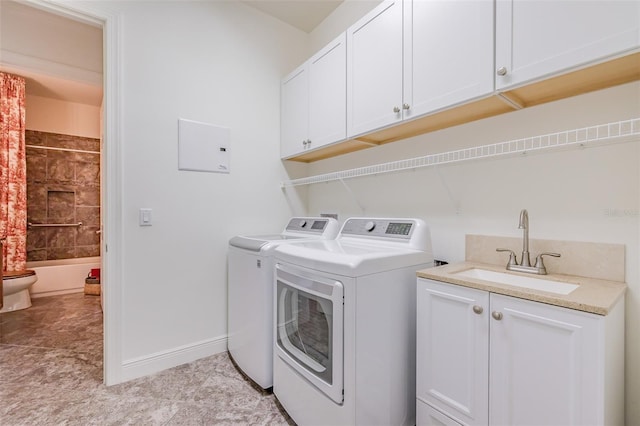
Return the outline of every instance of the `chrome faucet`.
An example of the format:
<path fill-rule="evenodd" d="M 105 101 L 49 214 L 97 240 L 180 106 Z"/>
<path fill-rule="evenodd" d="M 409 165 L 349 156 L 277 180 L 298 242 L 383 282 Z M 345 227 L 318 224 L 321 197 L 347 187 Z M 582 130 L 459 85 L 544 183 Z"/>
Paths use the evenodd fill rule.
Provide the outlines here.
<path fill-rule="evenodd" d="M 523 209 L 520 213 L 518 229 L 523 229 L 523 247 L 520 265 L 518 262 L 515 252 L 509 249 L 497 248 L 496 251 L 501 252 L 510 252 L 510 257 L 506 269 L 511 271 L 533 273 L 543 275 L 547 274 L 546 268 L 543 261 L 543 256 L 561 257 L 561 255 L 557 253 L 542 253 L 537 256 L 535 266 L 531 266 L 529 248 L 529 221 L 527 209 Z"/>
<path fill-rule="evenodd" d="M 522 209 L 520 213 L 518 229 L 523 229 L 523 248 L 521 262 L 521 266 L 531 266 L 530 262 L 529 249 L 529 224 L 528 213 L 526 209 Z"/>

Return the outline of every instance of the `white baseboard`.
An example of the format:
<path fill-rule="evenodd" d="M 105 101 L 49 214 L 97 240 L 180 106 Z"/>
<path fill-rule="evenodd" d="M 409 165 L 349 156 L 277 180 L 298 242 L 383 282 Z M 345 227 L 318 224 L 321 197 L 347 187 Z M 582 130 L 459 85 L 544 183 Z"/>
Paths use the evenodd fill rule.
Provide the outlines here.
<path fill-rule="evenodd" d="M 45 297 L 56 296 L 75 293 L 79 293 L 84 292 L 84 287 L 77 287 L 79 288 L 74 288 L 61 290 L 49 291 L 45 292 L 33 293 L 30 295 L 32 299 L 37 298 Z"/>
<path fill-rule="evenodd" d="M 122 367 L 122 373 L 121 377 L 123 382 L 152 374 L 180 365 L 223 352 L 227 351 L 227 335 L 220 337 L 176 348 L 171 350 L 160 352 L 146 356 L 124 361 Z"/>

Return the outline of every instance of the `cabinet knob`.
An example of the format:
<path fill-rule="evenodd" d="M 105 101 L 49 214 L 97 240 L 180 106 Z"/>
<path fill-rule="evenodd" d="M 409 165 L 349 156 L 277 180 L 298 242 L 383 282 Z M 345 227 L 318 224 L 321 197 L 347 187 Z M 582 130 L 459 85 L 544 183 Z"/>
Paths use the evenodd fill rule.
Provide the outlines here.
<path fill-rule="evenodd" d="M 396 106 L 396 107 L 393 108 L 393 112 L 395 113 L 399 113 L 400 112 L 400 108 Z"/>
<path fill-rule="evenodd" d="M 493 313 L 492 311 L 492 316 L 494 319 L 499 321 L 500 320 L 503 318 L 503 314 L 500 312 L 494 311 Z"/>
<path fill-rule="evenodd" d="M 475 305 L 473 307 L 473 312 L 477 314 L 482 314 L 483 310 L 483 308 L 481 306 Z"/>
<path fill-rule="evenodd" d="M 404 103 L 402 107 L 405 111 L 406 110 L 410 109 L 410 105 L 406 103 Z"/>
<path fill-rule="evenodd" d="M 497 72 L 497 75 L 501 76 L 505 76 L 507 73 L 507 68 L 503 66 L 503 67 L 498 68 L 496 72 Z"/>

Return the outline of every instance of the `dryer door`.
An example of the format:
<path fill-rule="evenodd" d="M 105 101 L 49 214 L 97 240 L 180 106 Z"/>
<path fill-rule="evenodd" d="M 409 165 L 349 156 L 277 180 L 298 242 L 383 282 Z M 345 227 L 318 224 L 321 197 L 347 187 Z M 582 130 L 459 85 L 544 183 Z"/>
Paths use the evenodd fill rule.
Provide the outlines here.
<path fill-rule="evenodd" d="M 341 282 L 323 277 L 313 276 L 304 271 L 279 264 L 276 267 L 277 288 L 276 303 L 276 327 L 277 331 L 276 352 L 281 359 L 334 401 L 340 405 L 343 401 L 343 287 Z"/>

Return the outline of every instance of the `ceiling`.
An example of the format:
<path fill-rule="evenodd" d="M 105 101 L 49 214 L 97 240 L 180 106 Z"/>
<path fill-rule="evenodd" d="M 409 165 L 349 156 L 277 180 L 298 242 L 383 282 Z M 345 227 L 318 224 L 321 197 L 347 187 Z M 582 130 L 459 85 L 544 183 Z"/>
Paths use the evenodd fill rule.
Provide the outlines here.
<path fill-rule="evenodd" d="M 38 96 L 96 106 L 100 106 L 102 99 L 102 28 L 74 20 L 14 1 L 0 0 L 0 70 L 16 74 L 26 78 L 27 95 Z"/>
<path fill-rule="evenodd" d="M 38 96 L 100 107 L 103 95 L 102 84 L 102 28 L 55 14 L 13 0 L 0 0 L 0 70 L 24 76 L 27 81 L 27 95 Z M 239 0 L 250 6 L 308 33 L 309 33 L 345 0 Z"/>
<path fill-rule="evenodd" d="M 242 0 L 242 2 L 263 12 L 308 33 L 315 29 L 318 25 L 321 22 L 339 6 L 345 0 Z"/>

